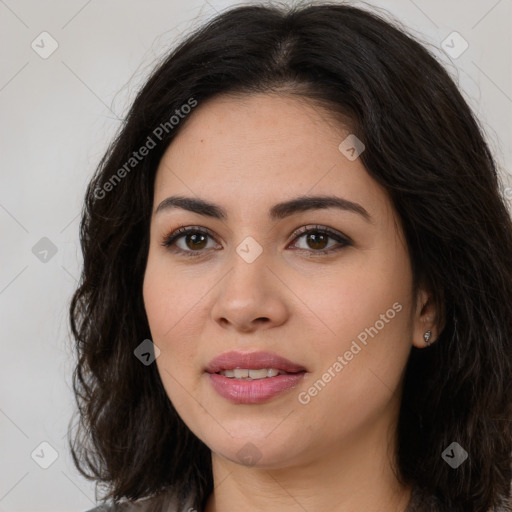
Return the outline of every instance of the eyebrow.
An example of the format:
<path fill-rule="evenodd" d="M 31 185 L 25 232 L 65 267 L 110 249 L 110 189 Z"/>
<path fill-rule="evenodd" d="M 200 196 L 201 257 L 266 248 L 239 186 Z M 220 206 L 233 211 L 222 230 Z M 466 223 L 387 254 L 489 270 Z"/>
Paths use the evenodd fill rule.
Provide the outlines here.
<path fill-rule="evenodd" d="M 336 196 L 326 195 L 319 196 L 303 196 L 276 204 L 269 210 L 269 216 L 272 221 L 280 220 L 295 214 L 312 210 L 334 208 L 355 213 L 360 215 L 368 222 L 372 223 L 372 218 L 365 208 L 359 204 Z M 155 215 L 161 212 L 176 208 L 186 210 L 197 214 L 222 220 L 227 220 L 228 215 L 225 209 L 219 205 L 213 203 L 202 199 L 182 196 L 170 196 L 160 203 L 155 211 Z"/>

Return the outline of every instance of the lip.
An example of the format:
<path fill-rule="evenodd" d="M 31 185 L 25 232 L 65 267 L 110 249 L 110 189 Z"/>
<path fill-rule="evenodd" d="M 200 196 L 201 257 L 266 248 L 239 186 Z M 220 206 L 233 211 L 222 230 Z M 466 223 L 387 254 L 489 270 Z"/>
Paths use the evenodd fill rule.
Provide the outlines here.
<path fill-rule="evenodd" d="M 307 371 L 304 367 L 274 353 L 264 352 L 258 352 L 244 353 L 232 351 L 217 356 L 209 363 L 205 370 L 208 375 L 211 385 L 218 394 L 230 402 L 238 404 L 256 404 L 265 402 L 282 393 L 297 386 L 304 377 Z M 217 373 L 224 370 L 232 370 L 236 368 L 253 369 L 272 368 L 287 372 L 288 373 L 269 378 L 250 380 L 242 380 L 226 377 Z"/>
<path fill-rule="evenodd" d="M 273 377 L 255 380 L 240 380 L 223 376 L 215 373 L 211 374 L 207 374 L 214 390 L 221 396 L 232 403 L 239 404 L 257 404 L 268 401 L 278 395 L 297 386 L 304 377 L 307 372 L 303 372 L 284 374 Z"/>
<path fill-rule="evenodd" d="M 234 351 L 230 351 L 222 354 L 214 358 L 205 368 L 206 372 L 212 374 L 225 370 L 231 370 L 237 368 L 252 369 L 273 368 L 291 373 L 294 373 L 306 371 L 306 368 L 274 353 L 268 352 L 253 352 L 245 353 Z"/>

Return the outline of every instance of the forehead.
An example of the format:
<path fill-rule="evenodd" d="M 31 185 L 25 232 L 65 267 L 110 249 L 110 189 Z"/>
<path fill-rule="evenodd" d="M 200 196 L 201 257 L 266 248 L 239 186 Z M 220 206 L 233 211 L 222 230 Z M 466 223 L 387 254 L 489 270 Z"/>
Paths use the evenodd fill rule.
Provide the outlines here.
<path fill-rule="evenodd" d="M 377 215 L 390 204 L 384 191 L 369 175 L 359 159 L 351 161 L 339 150 L 339 145 L 350 134 L 350 130 L 326 111 L 310 102 L 286 95 L 268 94 L 254 94 L 240 97 L 222 96 L 197 106 L 164 154 L 158 169 L 155 182 L 155 207 L 168 196 L 178 194 L 214 200 L 239 214 L 258 205 L 263 208 L 287 198 L 303 195 L 337 195 L 353 201 L 365 203 L 365 209 Z"/>

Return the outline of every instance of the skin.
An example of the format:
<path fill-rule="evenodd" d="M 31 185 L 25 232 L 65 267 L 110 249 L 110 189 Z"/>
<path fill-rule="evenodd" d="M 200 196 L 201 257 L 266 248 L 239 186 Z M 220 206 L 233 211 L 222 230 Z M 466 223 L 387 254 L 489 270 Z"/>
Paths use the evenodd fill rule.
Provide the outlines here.
<path fill-rule="evenodd" d="M 412 346 L 425 347 L 423 333 L 430 328 L 435 341 L 434 312 L 426 290 L 413 290 L 409 255 L 397 215 L 386 192 L 370 177 L 359 158 L 351 162 L 337 148 L 351 131 L 312 103 L 283 93 L 220 97 L 197 106 L 163 156 L 156 174 L 149 252 L 143 290 L 145 306 L 154 343 L 161 351 L 156 363 L 167 394 L 185 423 L 211 449 L 215 490 L 208 499 L 206 512 L 243 510 L 262 511 L 277 508 L 282 511 L 405 511 L 412 489 L 399 484 L 393 472 L 396 428 L 405 366 Z M 307 373 L 300 385 L 260 405 L 233 404 L 216 393 L 203 369 L 212 358 L 228 350 L 274 352 L 306 367 Z M 332 208 L 311 210 L 276 221 L 269 220 L 268 211 L 275 203 L 305 195 L 335 195 L 361 204 L 373 218 L 371 223 L 356 213 Z M 307 391 L 348 350 L 361 332 L 373 325 L 397 302 L 403 307 L 362 348 L 306 405 L 298 402 L 299 393 Z M 229 215 L 226 221 L 175 208 L 154 214 L 161 200 L 176 194 L 205 199 L 223 206 Z M 172 248 L 160 245 L 166 235 L 182 226 L 201 226 L 213 232 L 197 250 L 192 240 L 183 236 Z M 296 235 L 297 228 L 318 224 L 350 237 L 353 245 L 343 246 L 331 237 L 321 244 Z M 235 250 L 250 235 L 263 249 L 259 257 L 249 264 Z M 260 459 L 254 464 L 245 462 L 236 453 L 250 442 Z M 171 251 L 177 247 L 190 252 L 204 251 L 197 259 Z M 330 247 L 341 249 L 324 256 L 314 253 Z"/>

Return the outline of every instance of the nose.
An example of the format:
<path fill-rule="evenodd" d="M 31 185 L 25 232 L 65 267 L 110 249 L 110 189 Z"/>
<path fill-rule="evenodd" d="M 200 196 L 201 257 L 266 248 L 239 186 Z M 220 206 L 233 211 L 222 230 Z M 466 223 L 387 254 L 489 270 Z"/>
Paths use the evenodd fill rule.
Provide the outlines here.
<path fill-rule="evenodd" d="M 232 267 L 218 285 L 211 312 L 212 320 L 225 329 L 229 329 L 240 332 L 251 332 L 257 329 L 267 329 L 278 326 L 284 323 L 288 317 L 290 308 L 286 298 L 292 293 L 285 285 L 281 276 L 278 276 L 276 271 L 271 268 L 264 252 L 260 256 L 250 263 L 244 260 L 238 253 L 233 252 Z"/>

